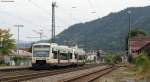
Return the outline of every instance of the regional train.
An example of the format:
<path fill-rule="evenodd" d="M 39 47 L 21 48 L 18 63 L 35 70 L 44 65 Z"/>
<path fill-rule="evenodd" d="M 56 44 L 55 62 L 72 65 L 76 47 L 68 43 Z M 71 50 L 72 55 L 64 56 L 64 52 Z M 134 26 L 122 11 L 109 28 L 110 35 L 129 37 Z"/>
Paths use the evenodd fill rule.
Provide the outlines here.
<path fill-rule="evenodd" d="M 59 45 L 55 43 L 35 43 L 34 45 L 33 43 L 32 50 L 32 67 L 36 69 L 36 68 L 40 69 L 38 68 L 42 69 L 45 68 L 43 69 L 47 68 L 46 69 L 57 66 L 69 66 L 73 65 L 78 66 L 76 65 L 81 65 L 85 64 L 85 51 L 82 49 L 75 47 L 70 47 L 62 45 Z"/>

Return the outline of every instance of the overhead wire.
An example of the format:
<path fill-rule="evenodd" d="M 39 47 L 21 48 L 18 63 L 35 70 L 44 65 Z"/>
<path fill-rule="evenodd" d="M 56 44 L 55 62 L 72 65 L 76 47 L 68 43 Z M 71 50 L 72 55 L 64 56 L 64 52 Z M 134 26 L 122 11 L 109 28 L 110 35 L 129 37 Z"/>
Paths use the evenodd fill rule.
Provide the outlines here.
<path fill-rule="evenodd" d="M 36 7 L 40 9 L 44 12 L 49 15 L 51 13 L 49 12 L 45 9 L 40 6 L 35 2 L 33 0 L 29 0 L 28 1 L 32 3 L 30 4 L 32 4 Z M 66 24 L 68 23 L 64 22 L 64 20 L 63 20 L 58 16 L 56 16 L 57 20 L 61 22 L 61 23 L 65 25 Z"/>
<path fill-rule="evenodd" d="M 96 7 L 96 4 L 95 6 L 91 0 L 87 0 L 89 4 L 89 6 L 96 12 L 92 12 L 92 13 L 96 13 L 98 17 L 100 17 L 99 14 L 100 14 Z"/>
<path fill-rule="evenodd" d="M 93 3 L 89 0 L 88 1 L 89 4 L 93 9 L 94 7 Z"/>
<path fill-rule="evenodd" d="M 29 2 L 35 6 L 40 9 L 47 14 L 50 13 L 46 11 L 48 10 L 46 10 L 40 6 L 32 0 L 28 0 Z"/>

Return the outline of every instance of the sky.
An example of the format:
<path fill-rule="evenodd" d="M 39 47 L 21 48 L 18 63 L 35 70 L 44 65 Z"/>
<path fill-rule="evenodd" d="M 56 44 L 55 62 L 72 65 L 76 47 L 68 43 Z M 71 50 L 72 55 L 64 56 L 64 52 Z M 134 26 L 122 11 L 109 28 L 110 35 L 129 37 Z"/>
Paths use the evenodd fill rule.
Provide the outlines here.
<path fill-rule="evenodd" d="M 14 26 L 17 25 L 24 25 L 24 27 L 21 27 L 20 30 L 20 40 L 29 41 L 36 41 L 40 39 L 39 36 L 40 36 L 39 33 L 40 31 L 43 35 L 42 39 L 47 39 L 51 38 L 51 10 L 51 4 L 52 2 L 56 2 L 56 6 L 57 4 L 55 15 L 56 19 L 56 34 L 58 34 L 69 27 L 70 26 L 77 23 L 82 23 L 90 21 L 95 19 L 100 18 L 107 15 L 112 12 L 117 12 L 126 8 L 131 7 L 138 7 L 149 6 L 150 4 L 150 0 L 0 0 L 0 28 L 3 28 L 10 29 L 12 34 L 14 34 L 15 35 L 11 38 L 17 39 L 17 27 Z"/>

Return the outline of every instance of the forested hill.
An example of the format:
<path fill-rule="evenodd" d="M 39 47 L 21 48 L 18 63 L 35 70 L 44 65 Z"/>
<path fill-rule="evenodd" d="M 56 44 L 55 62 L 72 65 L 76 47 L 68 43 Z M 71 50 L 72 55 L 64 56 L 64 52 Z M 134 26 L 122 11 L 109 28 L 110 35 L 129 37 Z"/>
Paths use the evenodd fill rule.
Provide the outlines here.
<path fill-rule="evenodd" d="M 57 42 L 63 45 L 64 41 L 68 41 L 71 43 L 75 43 L 80 44 L 80 47 L 84 47 L 85 44 L 87 44 L 88 49 L 94 48 L 95 49 L 113 50 L 123 50 L 125 45 L 125 37 L 126 37 L 129 26 L 129 16 L 127 13 L 130 9 L 131 13 L 131 20 L 132 28 L 141 28 L 145 30 L 146 32 L 150 33 L 150 6 L 146 6 L 148 7 L 136 7 L 128 8 L 124 10 L 114 13 L 110 13 L 110 14 L 102 18 L 94 20 L 89 22 L 77 24 L 73 25 L 59 34 L 57 37 Z"/>

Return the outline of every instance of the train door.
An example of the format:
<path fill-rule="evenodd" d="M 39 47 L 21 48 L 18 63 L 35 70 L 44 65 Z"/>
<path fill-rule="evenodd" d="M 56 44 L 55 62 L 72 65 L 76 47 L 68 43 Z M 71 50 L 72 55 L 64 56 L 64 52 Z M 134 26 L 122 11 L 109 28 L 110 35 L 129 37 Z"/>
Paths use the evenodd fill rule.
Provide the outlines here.
<path fill-rule="evenodd" d="M 76 62 L 78 63 L 79 59 L 78 54 L 76 51 L 75 54 L 74 54 Z"/>
<path fill-rule="evenodd" d="M 69 63 L 73 63 L 73 52 L 71 52 L 73 51 L 69 52 Z"/>
<path fill-rule="evenodd" d="M 52 60 L 53 64 L 56 64 L 58 59 L 57 55 L 58 51 L 55 47 L 53 48 L 52 49 Z"/>
<path fill-rule="evenodd" d="M 57 54 L 58 64 L 60 64 L 60 50 L 58 50 Z"/>
<path fill-rule="evenodd" d="M 67 55 L 68 63 L 70 63 L 70 54 L 69 50 Z"/>

